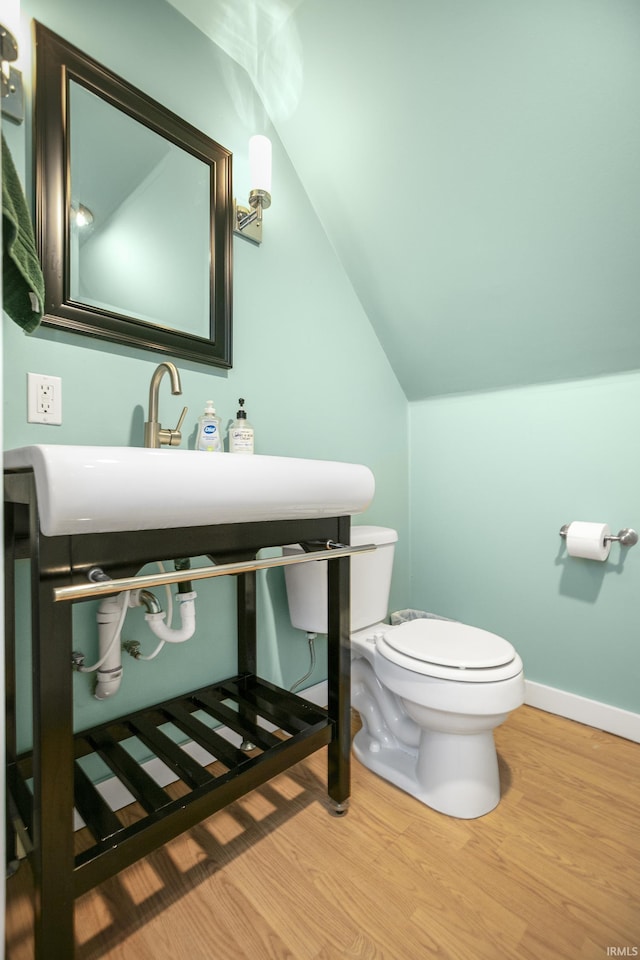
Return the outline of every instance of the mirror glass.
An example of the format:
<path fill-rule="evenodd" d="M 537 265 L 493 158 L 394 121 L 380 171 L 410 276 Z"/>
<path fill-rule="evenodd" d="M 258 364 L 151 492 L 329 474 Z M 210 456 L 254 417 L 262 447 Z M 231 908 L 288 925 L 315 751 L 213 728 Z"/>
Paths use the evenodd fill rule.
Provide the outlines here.
<path fill-rule="evenodd" d="M 211 203 L 208 165 L 155 133 L 73 81 L 70 85 L 70 296 L 74 300 L 112 312 L 180 329 L 202 337 L 208 336 L 210 249 L 209 214 Z"/>
<path fill-rule="evenodd" d="M 231 365 L 231 153 L 42 26 L 36 23 L 36 155 L 37 229 L 47 297 L 44 322 L 85 334 L 227 367 Z"/>

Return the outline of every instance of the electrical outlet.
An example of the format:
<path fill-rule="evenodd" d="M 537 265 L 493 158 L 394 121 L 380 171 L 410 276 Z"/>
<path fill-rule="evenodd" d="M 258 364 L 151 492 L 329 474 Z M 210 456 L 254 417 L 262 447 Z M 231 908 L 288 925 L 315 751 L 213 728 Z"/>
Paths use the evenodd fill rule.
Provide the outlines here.
<path fill-rule="evenodd" d="M 40 423 L 58 425 L 62 424 L 62 409 L 61 378 L 42 374 L 28 373 L 27 394 L 27 422 L 32 423 Z"/>

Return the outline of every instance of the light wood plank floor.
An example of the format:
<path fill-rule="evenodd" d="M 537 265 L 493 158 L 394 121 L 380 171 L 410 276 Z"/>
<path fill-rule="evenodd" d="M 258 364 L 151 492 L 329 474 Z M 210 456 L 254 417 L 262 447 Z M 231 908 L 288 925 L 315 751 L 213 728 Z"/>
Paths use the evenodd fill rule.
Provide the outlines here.
<path fill-rule="evenodd" d="M 77 960 L 387 960 L 574 960 L 640 953 L 640 745 L 523 706 L 496 732 L 504 796 L 496 811 L 476 821 L 459 821 L 437 814 L 370 773 L 353 759 L 351 812 L 339 819 L 329 815 L 325 803 L 325 750 L 302 763 L 86 895 L 76 904 Z M 25 864 L 8 884 L 8 960 L 32 959 L 29 869 Z"/>

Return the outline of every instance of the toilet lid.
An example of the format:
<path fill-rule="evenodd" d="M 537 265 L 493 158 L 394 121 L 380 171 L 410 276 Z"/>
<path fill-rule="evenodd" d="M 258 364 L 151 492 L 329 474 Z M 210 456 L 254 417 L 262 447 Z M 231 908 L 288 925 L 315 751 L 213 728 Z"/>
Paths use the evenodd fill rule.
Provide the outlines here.
<path fill-rule="evenodd" d="M 516 655 L 512 645 L 502 637 L 481 629 L 457 622 L 432 619 L 417 619 L 402 624 L 385 632 L 384 638 L 389 647 L 406 656 L 424 663 L 433 663 L 441 666 L 466 669 L 484 669 L 501 666 L 511 662 Z"/>

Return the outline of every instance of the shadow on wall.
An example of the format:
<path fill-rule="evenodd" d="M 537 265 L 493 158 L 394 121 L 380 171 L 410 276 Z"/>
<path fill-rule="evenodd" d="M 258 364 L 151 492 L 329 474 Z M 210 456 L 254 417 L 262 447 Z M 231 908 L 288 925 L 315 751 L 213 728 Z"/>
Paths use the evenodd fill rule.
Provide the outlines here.
<path fill-rule="evenodd" d="M 627 555 L 627 548 L 621 548 L 617 562 L 613 564 L 610 559 L 602 562 L 570 556 L 567 552 L 566 545 L 563 540 L 553 563 L 562 568 L 559 587 L 559 591 L 561 595 L 592 603 L 596 601 L 599 595 L 606 576 L 613 574 L 622 574 Z"/>

